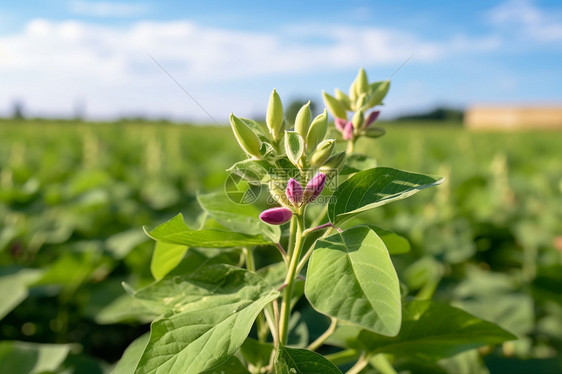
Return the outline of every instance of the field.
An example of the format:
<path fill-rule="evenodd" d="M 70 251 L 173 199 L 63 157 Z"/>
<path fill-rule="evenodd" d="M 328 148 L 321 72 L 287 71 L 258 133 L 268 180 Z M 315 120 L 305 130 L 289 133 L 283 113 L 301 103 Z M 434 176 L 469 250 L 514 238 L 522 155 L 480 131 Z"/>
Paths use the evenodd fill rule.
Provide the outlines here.
<path fill-rule="evenodd" d="M 148 330 L 147 318 L 137 311 L 120 284 L 124 281 L 136 288 L 151 283 L 150 263 L 153 245 L 141 227 L 153 227 L 181 212 L 194 226 L 200 213 L 195 193 L 222 190 L 226 179 L 226 169 L 243 157 L 228 128 L 131 122 L 115 124 L 3 120 L 0 126 L 0 315 L 0 363 L 31 354 L 51 356 L 45 370 L 84 373 L 108 372 L 131 341 Z M 392 257 L 407 296 L 440 300 L 457 306 L 477 316 L 496 323 L 517 335 L 520 339 L 481 352 L 491 373 L 557 372 L 562 364 L 562 297 L 562 132 L 469 133 L 459 126 L 382 123 L 388 134 L 369 143 L 363 139 L 357 144 L 357 151 L 376 157 L 378 165 L 447 176 L 446 182 L 437 188 L 356 218 L 396 231 L 410 240 L 412 251 Z M 325 321 L 320 320 L 318 328 L 305 332 L 313 338 L 323 331 Z M 268 251 L 256 259 L 263 265 L 268 263 Z M 29 345 L 19 342 L 53 344 L 57 346 Z"/>

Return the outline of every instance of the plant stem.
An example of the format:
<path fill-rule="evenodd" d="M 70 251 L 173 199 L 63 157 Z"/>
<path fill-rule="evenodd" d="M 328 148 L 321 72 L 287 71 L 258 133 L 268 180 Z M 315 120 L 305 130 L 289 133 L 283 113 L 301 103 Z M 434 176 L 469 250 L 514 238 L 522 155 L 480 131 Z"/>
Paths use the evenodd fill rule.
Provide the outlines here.
<path fill-rule="evenodd" d="M 315 246 L 316 241 L 308 250 L 297 265 L 297 273 L 301 273 L 300 272 L 312 254 L 313 251 Z M 327 237 L 333 231 L 333 227 L 329 227 L 327 231 L 318 239 L 321 239 Z"/>
<path fill-rule="evenodd" d="M 357 362 L 345 373 L 347 374 L 357 374 L 361 372 L 368 364 L 368 356 L 363 353 L 359 358 Z"/>
<path fill-rule="evenodd" d="M 280 325 L 279 332 L 280 330 L 279 343 L 282 344 L 286 344 L 288 335 L 288 329 L 291 305 L 291 301 L 294 283 L 297 273 L 297 267 L 303 242 L 302 238 L 303 224 L 304 224 L 302 215 L 294 215 L 290 226 L 296 230 L 292 231 L 290 236 L 294 238 L 294 247 L 291 254 L 290 262 L 285 282 L 286 286 L 283 290 L 283 295 L 280 314 Z M 293 221 L 297 222 L 293 225 Z"/>
<path fill-rule="evenodd" d="M 317 349 L 334 333 L 337 326 L 338 320 L 335 318 L 331 318 L 331 323 L 327 330 L 319 337 L 306 348 L 314 352 Z"/>
<path fill-rule="evenodd" d="M 349 363 L 350 362 L 357 360 L 359 356 L 359 354 L 356 350 L 352 349 L 347 349 L 331 354 L 325 355 L 325 358 L 332 362 L 333 363 L 337 366 Z"/>
<path fill-rule="evenodd" d="M 350 139 L 347 144 L 346 155 L 350 155 L 354 152 L 355 140 L 356 139 Z"/>
<path fill-rule="evenodd" d="M 256 320 L 256 326 L 258 337 L 259 342 L 265 342 L 267 338 L 268 332 L 268 326 L 264 318 L 264 312 L 260 312 Z M 246 267 L 249 271 L 254 272 L 256 271 L 255 265 L 255 261 L 252 250 L 247 248 L 248 247 L 243 247 L 242 250 L 245 256 Z"/>
<path fill-rule="evenodd" d="M 306 230 L 303 232 L 303 236 L 305 236 L 314 231 L 320 230 L 328 227 L 335 228 L 338 232 L 342 232 L 343 231 L 339 228 L 335 226 L 330 222 L 323 224 Z"/>

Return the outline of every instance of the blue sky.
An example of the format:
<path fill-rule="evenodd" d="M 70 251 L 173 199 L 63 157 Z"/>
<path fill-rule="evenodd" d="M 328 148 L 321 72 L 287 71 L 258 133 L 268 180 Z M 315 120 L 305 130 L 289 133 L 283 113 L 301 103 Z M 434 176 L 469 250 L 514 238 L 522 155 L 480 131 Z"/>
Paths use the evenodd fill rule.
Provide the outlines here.
<path fill-rule="evenodd" d="M 449 1 L 311 1 L 307 2 L 221 1 L 196 2 L 176 1 L 34 1 L 24 1 L 0 3 L 0 114 L 9 114 L 14 100 L 22 100 L 29 115 L 69 116 L 80 103 L 90 118 L 110 118 L 134 114 L 209 122 L 207 115 L 150 58 L 149 53 L 219 122 L 224 122 L 230 112 L 245 116 L 259 115 L 264 111 L 270 91 L 275 87 L 286 104 L 293 98 L 310 98 L 319 102 L 321 90 L 347 89 L 360 66 L 366 69 L 371 80 L 387 79 L 411 55 L 409 62 L 394 75 L 383 113 L 388 118 L 405 112 L 429 109 L 437 105 L 464 107 L 479 103 L 524 104 L 562 103 L 562 1 L 521 0 L 453 2 Z"/>

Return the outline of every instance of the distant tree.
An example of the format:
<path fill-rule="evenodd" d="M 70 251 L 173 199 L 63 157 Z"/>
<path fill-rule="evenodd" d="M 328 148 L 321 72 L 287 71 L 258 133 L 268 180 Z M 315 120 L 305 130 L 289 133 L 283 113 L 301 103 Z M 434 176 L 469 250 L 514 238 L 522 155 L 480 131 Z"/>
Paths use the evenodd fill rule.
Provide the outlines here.
<path fill-rule="evenodd" d="M 412 114 L 400 116 L 395 119 L 398 121 L 434 121 L 453 122 L 457 122 L 462 123 L 464 115 L 464 111 L 458 109 L 439 107 L 431 111 L 422 113 Z"/>
<path fill-rule="evenodd" d="M 23 103 L 19 100 L 17 100 L 13 102 L 12 118 L 16 120 L 21 120 L 25 118 L 24 114 Z"/>

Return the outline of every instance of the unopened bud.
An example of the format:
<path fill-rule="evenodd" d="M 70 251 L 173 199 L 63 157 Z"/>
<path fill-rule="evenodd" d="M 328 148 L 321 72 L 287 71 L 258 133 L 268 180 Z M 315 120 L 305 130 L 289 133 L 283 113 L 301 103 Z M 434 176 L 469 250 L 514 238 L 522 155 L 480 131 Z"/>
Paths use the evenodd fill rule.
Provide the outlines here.
<path fill-rule="evenodd" d="M 364 122 L 364 128 L 366 129 L 370 127 L 377 119 L 380 114 L 380 111 L 372 111 Z"/>
<path fill-rule="evenodd" d="M 324 187 L 325 182 L 326 178 L 326 175 L 322 173 L 317 173 L 308 183 L 305 189 L 304 194 L 304 200 L 306 203 L 313 202 L 321 193 Z"/>
<path fill-rule="evenodd" d="M 369 89 L 369 85 L 367 75 L 364 69 L 362 68 L 361 68 L 356 79 L 357 79 L 357 92 L 359 95 L 363 93 L 367 93 Z"/>
<path fill-rule="evenodd" d="M 271 93 L 268 105 L 266 117 L 266 123 L 273 138 L 275 142 L 280 139 L 282 135 L 284 130 L 283 117 L 283 108 L 281 100 L 275 89 Z"/>
<path fill-rule="evenodd" d="M 260 150 L 261 146 L 261 143 L 258 137 L 253 130 L 248 127 L 244 122 L 232 114 L 230 116 L 230 121 L 232 128 L 237 140 L 244 151 L 249 154 L 259 159 L 261 158 Z"/>
<path fill-rule="evenodd" d="M 335 171 L 336 173 L 340 171 L 343 167 L 345 163 L 345 159 L 346 155 L 345 152 L 340 152 L 329 158 L 322 166 L 319 170 L 321 173 L 326 174 Z"/>
<path fill-rule="evenodd" d="M 260 219 L 265 222 L 272 225 L 280 225 L 285 223 L 289 221 L 292 217 L 293 213 L 290 209 L 283 207 L 274 208 L 268 209 L 262 212 L 259 216 Z"/>
<path fill-rule="evenodd" d="M 371 84 L 370 87 L 369 97 L 365 105 L 365 109 L 371 108 L 382 103 L 383 100 L 387 94 L 389 90 L 390 85 L 390 81 L 386 81 L 376 82 Z"/>
<path fill-rule="evenodd" d="M 296 116 L 295 121 L 295 131 L 304 139 L 306 139 L 311 120 L 310 101 L 301 107 Z"/>
<path fill-rule="evenodd" d="M 325 92 L 322 93 L 322 94 L 324 102 L 326 106 L 330 111 L 334 117 L 340 118 L 344 118 L 348 115 L 346 113 L 346 109 L 339 101 L 339 100 L 330 95 Z"/>
<path fill-rule="evenodd" d="M 345 93 L 338 89 L 336 89 L 335 92 L 335 97 L 344 108 L 344 109 L 349 110 L 351 110 L 351 102 L 349 96 L 345 94 Z"/>
<path fill-rule="evenodd" d="M 306 138 L 306 142 L 307 152 L 311 153 L 315 150 L 317 146 L 324 138 L 326 134 L 328 125 L 328 115 L 325 109 L 324 112 L 319 115 L 313 120 L 311 124 Z"/>
<path fill-rule="evenodd" d="M 322 142 L 318 145 L 317 149 L 312 155 L 310 159 L 310 163 L 312 167 L 319 167 L 323 165 L 328 159 L 331 155 L 335 146 L 335 139 L 327 139 Z"/>
<path fill-rule="evenodd" d="M 286 195 L 290 202 L 295 206 L 297 206 L 301 204 L 303 200 L 303 189 L 299 182 L 292 178 L 288 182 L 286 190 Z"/>
<path fill-rule="evenodd" d="M 345 127 L 342 135 L 345 140 L 352 140 L 354 135 L 354 129 L 353 122 L 348 122 Z"/>
<path fill-rule="evenodd" d="M 357 111 L 353 116 L 352 120 L 353 128 L 356 129 L 360 129 L 363 127 L 364 117 L 364 112 L 360 110 L 361 111 Z"/>
<path fill-rule="evenodd" d="M 343 118 L 335 118 L 335 120 L 334 122 L 337 129 L 341 132 L 344 130 L 347 123 L 347 119 Z"/>

